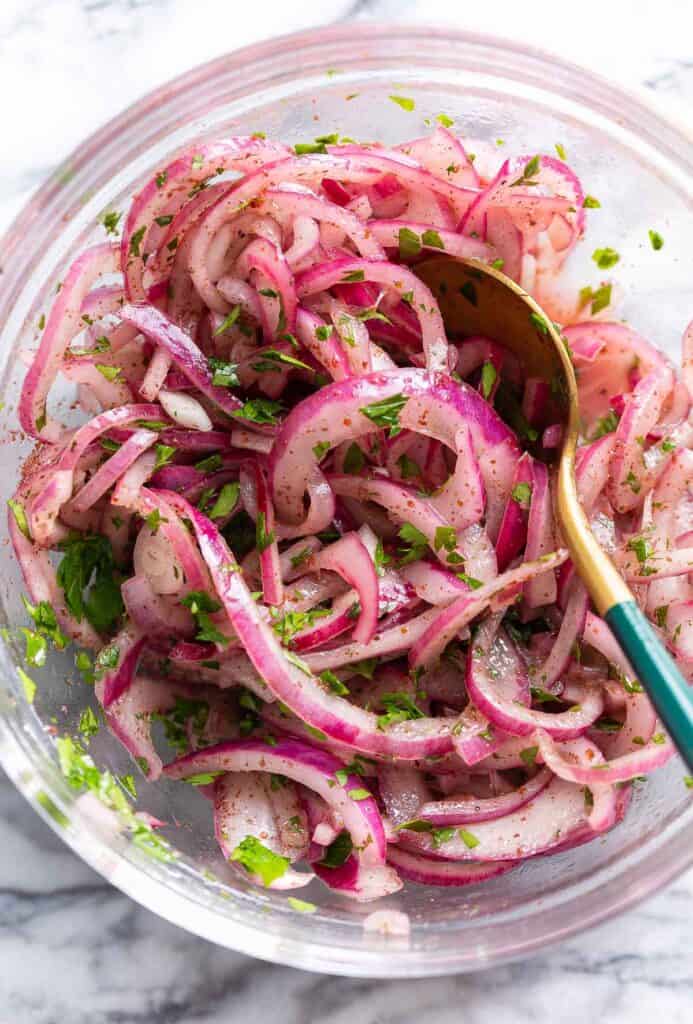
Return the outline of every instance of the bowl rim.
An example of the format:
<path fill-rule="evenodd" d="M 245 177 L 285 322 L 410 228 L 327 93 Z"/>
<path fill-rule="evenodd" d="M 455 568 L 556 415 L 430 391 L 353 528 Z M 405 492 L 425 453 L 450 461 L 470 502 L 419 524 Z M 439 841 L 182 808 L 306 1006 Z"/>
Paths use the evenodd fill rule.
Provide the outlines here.
<path fill-rule="evenodd" d="M 4 715 L 0 715 L 0 761 L 11 780 L 39 815 L 81 859 L 122 892 L 166 920 L 219 945 L 275 963 L 340 975 L 387 978 L 437 976 L 517 960 L 617 915 L 657 891 L 693 864 L 693 816 L 686 811 L 646 846 L 650 854 L 666 843 L 669 859 L 666 870 L 648 876 L 637 885 L 622 887 L 620 898 L 607 903 L 593 902 L 590 912 L 575 920 L 514 940 L 497 943 L 492 954 L 415 949 L 349 949 L 336 961 L 336 948 L 284 935 L 268 948 L 267 935 L 254 923 L 224 918 L 150 874 L 116 850 L 96 831 L 66 832 L 37 797 L 36 789 L 27 779 L 34 766 L 28 753 L 18 741 Z M 123 109 L 80 143 L 30 196 L 0 238 L 0 264 L 5 264 L 40 210 L 52 201 L 63 184 L 64 167 L 82 168 L 103 141 L 185 90 L 225 73 L 311 46 L 395 37 L 400 41 L 432 38 L 473 47 L 485 47 L 560 70 L 580 82 L 591 82 L 633 109 L 657 119 L 659 127 L 670 132 L 672 139 L 693 145 L 693 130 L 666 112 L 641 88 L 624 86 L 549 51 L 494 35 L 438 26 L 369 22 L 332 25 L 285 34 L 252 44 L 207 61 L 158 86 Z M 16 669 L 4 649 L 0 656 L 5 672 L 14 676 Z M 5 296 L 5 305 L 12 307 L 12 293 Z M 687 159 L 693 174 L 693 149 Z M 674 161 L 686 163 L 679 153 Z"/>

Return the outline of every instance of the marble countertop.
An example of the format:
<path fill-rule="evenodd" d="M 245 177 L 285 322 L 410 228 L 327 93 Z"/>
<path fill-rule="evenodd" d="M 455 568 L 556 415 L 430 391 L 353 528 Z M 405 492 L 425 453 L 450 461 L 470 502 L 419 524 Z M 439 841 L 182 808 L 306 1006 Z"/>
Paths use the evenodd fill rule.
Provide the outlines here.
<path fill-rule="evenodd" d="M 656 1017 L 670 1024 L 685 1024 L 693 1017 L 693 872 L 626 915 L 524 962 L 449 979 L 388 982 L 331 978 L 266 964 L 212 946 L 163 922 L 112 888 L 74 856 L 24 802 L 5 779 L 0 777 L 0 1024 L 234 1024 L 264 1018 L 280 1007 L 283 1024 L 408 1024 L 423 1018 L 435 1024 L 507 1024 L 597 1021 L 601 1024 L 641 1024 Z M 0 5 L 0 76 L 5 144 L 0 165 L 0 232 L 32 191 L 84 136 L 147 90 L 191 66 L 267 35 L 265 25 L 280 33 L 350 18 L 448 23 L 482 32 L 497 32 L 553 50 L 632 86 L 645 86 L 672 112 L 689 120 L 693 97 L 693 10 L 689 0 L 658 0 L 655 17 L 650 0 L 606 4 L 601 0 L 583 0 L 569 20 L 548 0 L 522 5 L 507 0 L 485 5 L 465 5 L 449 0 L 264 0 L 261 19 L 250 19 L 230 0 L 4 0 Z"/>

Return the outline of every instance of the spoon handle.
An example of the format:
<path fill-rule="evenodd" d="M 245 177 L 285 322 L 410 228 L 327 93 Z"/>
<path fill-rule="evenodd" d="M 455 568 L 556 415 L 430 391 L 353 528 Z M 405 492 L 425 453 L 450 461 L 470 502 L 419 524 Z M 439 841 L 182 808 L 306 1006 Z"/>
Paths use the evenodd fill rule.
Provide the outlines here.
<path fill-rule="evenodd" d="M 615 604 L 606 612 L 604 617 L 638 676 L 645 683 L 647 692 L 680 754 L 689 768 L 693 772 L 693 687 L 688 685 L 649 623 L 633 599 Z"/>

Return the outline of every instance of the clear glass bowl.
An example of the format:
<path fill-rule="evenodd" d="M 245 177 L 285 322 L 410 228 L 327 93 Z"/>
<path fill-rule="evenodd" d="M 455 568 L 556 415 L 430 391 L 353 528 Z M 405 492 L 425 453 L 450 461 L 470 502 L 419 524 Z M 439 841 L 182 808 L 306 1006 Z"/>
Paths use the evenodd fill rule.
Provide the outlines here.
<path fill-rule="evenodd" d="M 580 69 L 540 53 L 494 39 L 446 31 L 370 24 L 326 29 L 287 37 L 245 49 L 188 73 L 143 99 L 85 142 L 25 207 L 3 240 L 0 255 L 0 315 L 5 437 L 1 486 L 7 499 L 29 447 L 15 434 L 16 402 L 23 366 L 18 351 L 35 343 L 36 325 L 72 255 L 103 233 L 97 219 L 105 208 L 123 209 L 134 189 L 177 148 L 194 138 L 258 131 L 293 142 L 334 130 L 359 138 L 394 142 L 423 133 L 426 119 L 445 111 L 465 135 L 506 142 L 509 149 L 529 153 L 561 142 L 589 192 L 601 198 L 575 272 L 588 276 L 593 245 L 612 245 L 622 253 L 617 276 L 623 290 L 623 314 L 674 356 L 691 306 L 688 241 L 693 233 L 693 144 L 640 100 Z M 386 939 L 363 932 L 362 921 L 373 908 L 344 901 L 318 884 L 299 894 L 319 906 L 309 917 L 292 910 L 283 895 L 246 888 L 237 878 L 222 882 L 224 868 L 213 840 L 207 802 L 184 786 L 138 783 L 141 807 L 168 821 L 185 821 L 186 826 L 164 830 L 183 853 L 173 865 L 151 861 L 112 827 L 108 817 L 67 788 L 58 770 L 50 733 L 76 730 L 80 709 L 94 697 L 89 687 L 77 680 L 70 653 L 33 674 L 40 688 L 33 707 L 27 704 L 16 676 L 21 651 L 11 632 L 1 650 L 0 755 L 10 777 L 73 849 L 112 883 L 154 912 L 212 941 L 249 954 L 313 970 L 384 977 L 444 974 L 521 956 L 607 917 L 662 886 L 693 861 L 693 805 L 682 781 L 683 767 L 674 762 L 639 787 L 625 822 L 601 840 L 555 857 L 538 858 L 508 875 L 465 890 L 410 887 L 383 902 L 411 915 L 411 939 Z M 26 623 L 20 599 L 23 587 L 8 541 L 0 547 L 2 623 L 10 627 Z M 119 744 L 102 730 L 91 743 L 96 762 L 120 773 L 133 770 Z M 409 114 L 387 99 L 392 92 L 415 98 L 417 110 Z M 665 238 L 665 249 L 652 253 L 646 229 L 657 228 Z"/>

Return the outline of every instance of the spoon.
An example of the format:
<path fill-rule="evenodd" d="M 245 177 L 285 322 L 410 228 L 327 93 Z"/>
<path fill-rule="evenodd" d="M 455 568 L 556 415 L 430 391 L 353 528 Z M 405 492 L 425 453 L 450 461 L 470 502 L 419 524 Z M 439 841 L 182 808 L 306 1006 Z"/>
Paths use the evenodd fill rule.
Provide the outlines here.
<path fill-rule="evenodd" d="M 689 687 L 643 613 L 613 562 L 595 539 L 578 498 L 575 476 L 575 454 L 579 431 L 578 391 L 574 369 L 567 348 L 555 326 L 529 294 L 503 273 L 482 262 L 442 256 L 428 259 L 415 267 L 416 272 L 437 298 L 449 336 L 465 337 L 480 335 L 497 341 L 513 352 L 528 375 L 542 379 L 549 383 L 558 415 L 551 420 L 561 423 L 563 430 L 558 466 L 556 501 L 557 518 L 567 548 L 598 612 L 608 624 L 648 694 L 686 764 L 693 770 L 693 687 Z M 520 408 L 511 403 L 508 408 L 498 408 L 511 425 Z"/>

